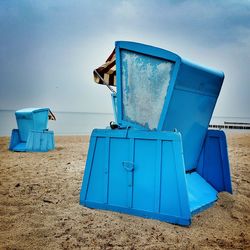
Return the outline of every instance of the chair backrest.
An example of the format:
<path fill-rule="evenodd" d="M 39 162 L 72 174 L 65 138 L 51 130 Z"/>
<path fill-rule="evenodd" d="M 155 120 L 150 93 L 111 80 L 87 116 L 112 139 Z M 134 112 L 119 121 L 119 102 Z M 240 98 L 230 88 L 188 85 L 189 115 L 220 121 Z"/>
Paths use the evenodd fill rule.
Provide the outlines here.
<path fill-rule="evenodd" d="M 48 116 L 50 111 L 48 108 L 25 108 L 27 109 L 22 109 L 15 112 L 17 122 L 17 126 L 18 126 L 20 138 L 22 142 L 26 142 L 28 137 L 29 131 L 33 130 L 42 131 L 46 129 L 47 129 L 48 120 Z"/>
<path fill-rule="evenodd" d="M 146 45 L 130 42 L 116 42 L 116 74 L 117 96 L 117 117 L 118 123 L 122 126 L 129 126 L 140 129 L 166 131 L 177 130 L 182 134 L 183 147 L 186 170 L 191 170 L 195 168 L 214 108 L 223 82 L 224 76 L 223 72 L 218 71 L 192 63 L 169 51 Z"/>

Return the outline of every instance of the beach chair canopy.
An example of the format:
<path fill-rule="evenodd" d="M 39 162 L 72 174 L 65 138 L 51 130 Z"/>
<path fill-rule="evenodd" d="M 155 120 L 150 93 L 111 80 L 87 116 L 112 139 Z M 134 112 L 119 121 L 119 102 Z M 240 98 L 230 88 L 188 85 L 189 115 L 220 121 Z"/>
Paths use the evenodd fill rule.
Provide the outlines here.
<path fill-rule="evenodd" d="M 56 117 L 55 116 L 49 108 L 49 111 L 48 116 L 49 120 L 56 120 Z"/>
<path fill-rule="evenodd" d="M 116 86 L 116 63 L 115 50 L 113 50 L 109 57 L 107 59 L 105 63 L 96 69 L 95 69 L 93 73 L 94 75 L 94 81 L 99 84 L 103 84 L 109 87 L 109 89 L 113 92 L 111 88 L 108 86 Z"/>

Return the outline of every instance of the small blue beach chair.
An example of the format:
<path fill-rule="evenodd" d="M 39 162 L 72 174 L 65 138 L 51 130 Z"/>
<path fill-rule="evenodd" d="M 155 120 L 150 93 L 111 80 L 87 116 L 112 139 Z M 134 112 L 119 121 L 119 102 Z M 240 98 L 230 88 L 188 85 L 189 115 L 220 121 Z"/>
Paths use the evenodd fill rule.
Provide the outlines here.
<path fill-rule="evenodd" d="M 85 171 L 80 196 L 80 204 L 90 208 L 110 210 L 159 220 L 182 225 L 189 225 L 193 215 L 212 205 L 217 199 L 218 192 L 226 191 L 232 193 L 231 181 L 225 132 L 214 130 L 207 130 L 225 77 L 222 72 L 192 63 L 169 51 L 154 47 L 131 42 L 116 42 L 115 49 L 104 65 L 94 71 L 95 81 L 102 84 L 106 84 L 112 92 L 113 104 L 116 123 L 115 127 L 113 123 L 110 129 L 94 129 L 91 136 Z M 117 87 L 117 93 L 112 87 Z"/>
<path fill-rule="evenodd" d="M 15 112 L 18 129 L 13 129 L 12 131 L 10 143 L 9 150 L 14 151 L 25 152 L 29 151 L 30 152 L 46 152 L 55 148 L 54 137 L 54 132 L 47 130 L 48 120 L 55 120 L 55 115 L 51 112 L 49 108 L 25 108 L 27 109 L 22 109 Z"/>

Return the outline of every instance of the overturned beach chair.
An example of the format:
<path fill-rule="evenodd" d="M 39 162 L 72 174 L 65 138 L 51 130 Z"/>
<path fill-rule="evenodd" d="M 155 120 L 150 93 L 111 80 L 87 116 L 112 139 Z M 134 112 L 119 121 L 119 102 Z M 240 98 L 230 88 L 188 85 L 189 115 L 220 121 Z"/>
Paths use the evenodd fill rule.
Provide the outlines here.
<path fill-rule="evenodd" d="M 115 50 L 104 65 L 94 71 L 96 82 L 107 85 L 112 91 L 113 105 L 117 126 L 110 126 L 116 129 L 94 129 L 91 136 L 89 149 L 80 197 L 80 204 L 88 207 L 116 211 L 183 225 L 189 225 L 193 215 L 212 205 L 217 199 L 218 192 L 226 191 L 232 193 L 226 138 L 223 131 L 207 130 L 225 75 L 221 72 L 192 63 L 169 51 L 141 44 L 130 42 L 116 42 Z M 117 94 L 112 88 L 117 86 Z"/>
<path fill-rule="evenodd" d="M 48 120 L 54 120 L 56 119 L 53 113 L 47 108 L 25 108 L 27 109 L 22 109 L 15 112 L 18 129 L 13 129 L 12 131 L 10 143 L 9 150 L 14 151 L 24 152 L 28 151 L 33 152 L 46 152 L 55 148 L 54 137 L 54 132 L 47 129 Z"/>

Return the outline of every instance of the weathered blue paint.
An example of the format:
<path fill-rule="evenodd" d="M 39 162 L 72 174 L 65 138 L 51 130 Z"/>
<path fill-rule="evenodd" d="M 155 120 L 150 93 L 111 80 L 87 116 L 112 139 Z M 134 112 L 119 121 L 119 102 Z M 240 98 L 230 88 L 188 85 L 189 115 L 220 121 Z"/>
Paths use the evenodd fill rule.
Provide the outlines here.
<path fill-rule="evenodd" d="M 174 65 L 170 60 L 164 60 L 146 55 L 140 54 L 126 50 L 121 50 L 122 70 L 122 107 L 124 120 L 140 125 L 151 130 L 156 130 L 159 122 L 162 109 L 171 77 L 171 73 Z"/>
<path fill-rule="evenodd" d="M 23 152 L 27 151 L 40 152 L 45 152 L 49 150 L 53 150 L 55 146 L 54 139 L 54 135 L 53 131 L 48 131 L 47 127 L 48 123 L 48 119 L 49 109 L 47 108 L 26 108 L 28 109 L 23 109 L 15 112 L 17 123 L 18 129 L 13 129 L 12 133 L 11 138 L 9 149 L 13 151 L 18 151 Z"/>

